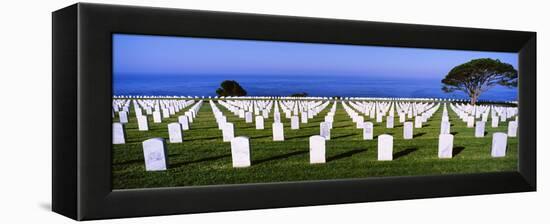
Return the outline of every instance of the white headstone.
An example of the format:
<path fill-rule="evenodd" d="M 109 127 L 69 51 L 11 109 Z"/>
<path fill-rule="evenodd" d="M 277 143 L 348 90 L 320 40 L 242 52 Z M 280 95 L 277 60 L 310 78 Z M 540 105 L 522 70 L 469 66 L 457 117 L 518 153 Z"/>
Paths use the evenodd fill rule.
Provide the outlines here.
<path fill-rule="evenodd" d="M 413 123 L 411 122 L 404 122 L 403 127 L 403 135 L 404 139 L 412 139 L 413 137 Z"/>
<path fill-rule="evenodd" d="M 281 122 L 280 117 L 280 113 L 276 112 L 274 114 L 274 123 L 280 123 Z"/>
<path fill-rule="evenodd" d="M 152 138 L 142 142 L 144 159 L 145 161 L 145 167 L 146 171 L 162 171 L 167 169 L 168 165 L 167 153 L 167 149 L 163 138 Z"/>
<path fill-rule="evenodd" d="M 394 128 L 394 117 L 392 116 L 387 116 L 386 127 L 387 128 Z"/>
<path fill-rule="evenodd" d="M 153 119 L 154 123 L 160 123 L 162 122 L 161 113 L 158 111 L 154 111 L 153 114 Z"/>
<path fill-rule="evenodd" d="M 477 121 L 476 123 L 475 130 L 475 137 L 484 137 L 485 127 L 485 122 L 481 121 Z"/>
<path fill-rule="evenodd" d="M 292 116 L 291 119 L 291 129 L 294 130 L 299 129 L 299 120 L 298 116 Z"/>
<path fill-rule="evenodd" d="M 273 123 L 272 127 L 273 131 L 273 141 L 284 141 L 284 134 L 283 123 Z"/>
<path fill-rule="evenodd" d="M 248 167 L 251 165 L 250 156 L 250 149 L 249 138 L 247 137 L 240 136 L 232 139 L 231 142 L 232 166 L 236 168 L 243 167 Z"/>
<path fill-rule="evenodd" d="M 405 122 L 406 119 L 405 114 L 399 114 L 399 122 L 401 123 Z"/>
<path fill-rule="evenodd" d="M 321 122 L 320 125 L 320 136 L 324 137 L 326 140 L 330 140 L 331 133 L 330 126 L 329 122 Z"/>
<path fill-rule="evenodd" d="M 366 140 L 372 140 L 373 138 L 373 123 L 371 122 L 365 122 L 363 126 L 363 139 Z"/>
<path fill-rule="evenodd" d="M 124 111 L 120 111 L 119 113 L 118 111 L 119 117 L 119 119 L 120 123 L 124 124 L 128 123 L 128 114 Z"/>
<path fill-rule="evenodd" d="M 141 115 L 137 117 L 138 125 L 138 130 L 141 131 L 148 131 L 148 120 L 147 116 Z"/>
<path fill-rule="evenodd" d="M 247 123 L 251 123 L 253 122 L 252 117 L 252 112 L 246 112 L 245 115 L 245 122 Z"/>
<path fill-rule="evenodd" d="M 183 140 L 183 138 L 181 126 L 179 123 L 170 123 L 169 125 L 168 123 L 169 139 L 170 143 L 181 143 Z"/>
<path fill-rule="evenodd" d="M 381 161 L 389 160 L 393 160 L 393 136 L 385 134 L 383 134 L 378 136 L 378 160 Z"/>
<path fill-rule="evenodd" d="M 125 131 L 124 127 L 122 123 L 113 123 L 112 128 L 114 129 L 112 130 L 113 136 L 113 144 L 125 144 Z"/>
<path fill-rule="evenodd" d="M 180 124 L 182 128 L 182 130 L 189 130 L 189 124 L 187 116 L 183 115 L 178 117 L 178 121 Z"/>
<path fill-rule="evenodd" d="M 498 117 L 493 116 L 491 120 L 492 121 L 491 125 L 492 123 L 492 128 L 497 128 L 499 124 L 499 120 Z"/>
<path fill-rule="evenodd" d="M 450 122 L 448 121 L 442 121 L 440 127 L 440 134 L 450 134 Z"/>
<path fill-rule="evenodd" d="M 381 123 L 383 120 L 383 114 L 379 113 L 377 113 L 376 117 L 376 121 L 377 123 Z"/>
<path fill-rule="evenodd" d="M 422 122 L 423 120 L 422 116 L 416 116 L 415 119 L 414 124 L 414 128 L 422 128 Z"/>
<path fill-rule="evenodd" d="M 473 116 L 468 116 L 467 119 L 467 127 L 470 128 L 474 127 L 474 122 L 475 120 Z"/>
<path fill-rule="evenodd" d="M 452 158 L 453 150 L 453 144 L 454 136 L 450 134 L 440 134 L 439 136 L 438 155 L 439 158 Z"/>
<path fill-rule="evenodd" d="M 226 123 L 223 128 L 222 131 L 223 138 L 223 142 L 230 142 L 234 137 L 234 127 L 233 123 Z"/>
<path fill-rule="evenodd" d="M 356 128 L 362 128 L 364 121 L 364 117 L 362 116 L 358 116 L 356 119 Z"/>
<path fill-rule="evenodd" d="M 508 124 L 508 130 L 507 132 L 509 137 L 517 137 L 517 122 L 515 121 L 510 121 Z"/>
<path fill-rule="evenodd" d="M 311 164 L 318 163 L 324 163 L 326 162 L 325 157 L 326 150 L 325 145 L 325 138 L 321 136 L 315 135 L 316 136 L 311 136 L 309 139 L 310 162 Z"/>
<path fill-rule="evenodd" d="M 493 134 L 492 144 L 491 155 L 493 157 L 503 157 L 506 155 L 507 141 L 507 134 L 501 132 L 497 132 Z"/>
<path fill-rule="evenodd" d="M 255 125 L 257 130 L 263 130 L 264 128 L 264 117 L 262 116 L 256 116 L 255 119 Z"/>
<path fill-rule="evenodd" d="M 308 123 L 308 116 L 307 112 L 302 112 L 301 115 L 301 123 Z"/>

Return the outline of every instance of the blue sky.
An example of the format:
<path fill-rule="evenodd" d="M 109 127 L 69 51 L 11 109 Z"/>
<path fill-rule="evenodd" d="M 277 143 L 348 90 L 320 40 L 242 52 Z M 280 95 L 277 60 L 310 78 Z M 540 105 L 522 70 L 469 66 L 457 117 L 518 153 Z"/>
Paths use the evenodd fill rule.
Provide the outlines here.
<path fill-rule="evenodd" d="M 494 58 L 512 64 L 517 70 L 517 53 L 466 51 L 430 49 L 324 44 L 285 42 L 242 40 L 201 38 L 115 34 L 113 38 L 113 71 L 115 75 L 196 75 L 201 74 L 268 75 L 331 75 L 389 77 L 443 78 L 453 67 L 476 58 Z"/>

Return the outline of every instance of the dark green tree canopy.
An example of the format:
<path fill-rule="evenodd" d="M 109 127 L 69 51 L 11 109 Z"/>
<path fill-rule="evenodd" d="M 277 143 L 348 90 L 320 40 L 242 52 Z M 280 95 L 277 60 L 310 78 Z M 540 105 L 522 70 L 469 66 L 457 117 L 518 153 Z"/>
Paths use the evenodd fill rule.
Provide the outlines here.
<path fill-rule="evenodd" d="M 471 104 L 475 104 L 482 93 L 497 85 L 500 85 L 508 87 L 517 87 L 518 80 L 518 76 L 517 72 L 512 65 L 496 60 L 488 58 L 484 58 L 480 59 L 476 59 L 466 63 L 457 66 L 452 69 L 441 82 L 443 83 L 442 90 L 445 92 L 464 91 L 471 99 Z"/>
<path fill-rule="evenodd" d="M 246 90 L 245 89 L 241 87 L 239 83 L 233 80 L 226 80 L 221 83 L 221 87 L 216 90 L 216 93 L 220 96 L 246 96 L 247 94 Z"/>
<path fill-rule="evenodd" d="M 308 95 L 308 93 L 304 92 L 300 92 L 302 93 L 296 93 L 289 95 L 292 97 L 307 97 Z"/>

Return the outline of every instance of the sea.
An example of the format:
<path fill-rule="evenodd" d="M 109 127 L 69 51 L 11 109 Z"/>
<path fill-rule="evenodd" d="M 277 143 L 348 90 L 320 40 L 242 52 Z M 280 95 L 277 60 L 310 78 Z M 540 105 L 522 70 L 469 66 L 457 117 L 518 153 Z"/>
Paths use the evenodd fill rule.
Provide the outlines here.
<path fill-rule="evenodd" d="M 302 76 L 298 75 L 203 75 L 178 75 L 150 74 L 146 75 L 136 74 L 115 74 L 113 78 L 113 94 L 117 96 L 136 95 L 171 96 L 216 96 L 216 90 L 224 80 L 235 80 L 246 90 L 249 96 L 288 96 L 292 94 L 305 92 L 310 96 L 333 97 L 392 97 L 415 98 L 443 98 L 466 99 L 466 95 L 461 92 L 446 93 L 441 90 L 441 79 L 430 78 L 406 77 L 341 76 L 313 75 Z M 496 86 L 481 95 L 480 100 L 493 101 L 517 101 L 517 88 L 511 88 Z"/>

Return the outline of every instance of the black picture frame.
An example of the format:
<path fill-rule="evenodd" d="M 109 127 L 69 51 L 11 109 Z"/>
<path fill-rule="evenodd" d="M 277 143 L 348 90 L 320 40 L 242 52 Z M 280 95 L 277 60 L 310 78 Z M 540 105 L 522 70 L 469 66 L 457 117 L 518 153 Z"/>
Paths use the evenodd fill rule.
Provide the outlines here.
<path fill-rule="evenodd" d="M 53 211 L 77 220 L 177 214 L 220 211 L 394 200 L 518 192 L 536 191 L 536 32 L 528 32 L 358 21 L 187 10 L 79 3 L 56 11 L 52 13 L 53 31 L 53 146 L 53 178 L 52 207 Z M 120 33 L 283 41 L 405 47 L 510 52 L 519 52 L 519 163 L 517 172 L 504 172 L 431 176 L 387 177 L 359 179 L 188 187 L 126 190 L 111 190 L 111 155 L 112 45 L 112 33 Z"/>

